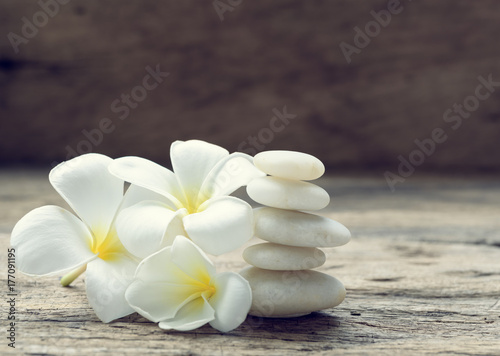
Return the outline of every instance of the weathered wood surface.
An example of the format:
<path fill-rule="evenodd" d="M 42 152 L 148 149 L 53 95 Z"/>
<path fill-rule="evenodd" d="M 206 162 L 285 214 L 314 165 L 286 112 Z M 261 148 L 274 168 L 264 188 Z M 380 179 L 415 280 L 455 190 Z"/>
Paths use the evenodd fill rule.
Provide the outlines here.
<path fill-rule="evenodd" d="M 207 326 L 191 332 L 166 332 L 139 316 L 133 315 L 108 324 L 100 323 L 86 302 L 84 280 L 78 280 L 72 288 L 61 288 L 56 277 L 32 278 L 17 274 L 19 295 L 17 299 L 16 350 L 6 347 L 6 303 L 2 301 L 1 354 L 96 355 L 121 354 L 129 355 L 150 354 L 230 355 L 341 354 L 443 354 L 498 355 L 500 349 L 500 182 L 492 179 L 472 179 L 432 178 L 409 181 L 392 195 L 381 178 L 330 178 L 319 181 L 333 194 L 331 206 L 321 212 L 346 224 L 353 233 L 353 240 L 346 246 L 327 250 L 327 264 L 319 269 L 337 277 L 344 282 L 348 292 L 346 299 L 339 307 L 299 318 L 285 319 L 248 318 L 242 326 L 230 333 L 222 334 Z M 50 188 L 44 172 L 0 172 L 0 265 L 6 267 L 6 253 L 12 224 L 29 210 L 46 203 L 61 204 L 61 199 Z M 236 271 L 245 265 L 240 256 L 242 250 L 215 259 L 219 269 Z M 1 276 L 2 295 L 6 294 L 6 271 Z"/>
<path fill-rule="evenodd" d="M 256 137 L 259 149 L 294 149 L 315 154 L 331 167 L 397 170 L 398 155 L 408 156 L 415 147 L 414 140 L 428 138 L 433 129 L 441 126 L 449 137 L 419 169 L 499 170 L 500 164 L 499 136 L 500 128 L 500 103 L 498 86 L 457 129 L 443 121 L 443 114 L 456 103 L 462 105 L 467 96 L 475 95 L 479 75 L 500 82 L 498 34 L 500 30 L 500 2 L 496 0 L 471 1 L 465 0 L 401 0 L 401 10 L 348 64 L 340 48 L 342 41 L 354 47 L 355 27 L 363 30 L 374 18 L 370 11 L 387 10 L 389 0 L 355 1 L 347 0 L 325 1 L 255 0 L 242 2 L 220 20 L 211 1 L 168 1 L 146 0 L 128 2 L 113 0 L 71 0 L 15 53 L 6 35 L 12 32 L 21 35 L 23 17 L 31 20 L 40 9 L 39 2 L 32 0 L 1 0 L 0 7 L 0 161 L 16 163 L 21 160 L 50 164 L 56 158 L 61 162 L 70 150 L 89 149 L 78 144 L 87 139 L 81 131 L 98 129 L 101 118 L 109 118 L 116 127 L 94 150 L 111 156 L 140 155 L 167 164 L 170 144 L 175 139 L 202 138 L 232 150 L 257 149 L 249 141 L 248 136 Z M 113 102 L 142 84 L 146 66 L 157 66 L 170 75 L 122 120 L 123 111 L 110 108 Z M 286 127 L 272 133 L 270 123 L 276 107 L 280 112 L 285 105 L 289 114 L 297 115 Z"/>

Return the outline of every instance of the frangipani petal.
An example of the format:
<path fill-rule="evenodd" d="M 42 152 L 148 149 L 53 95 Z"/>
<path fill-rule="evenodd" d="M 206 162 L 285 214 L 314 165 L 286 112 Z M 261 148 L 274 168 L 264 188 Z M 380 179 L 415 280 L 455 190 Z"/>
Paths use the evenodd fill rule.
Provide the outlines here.
<path fill-rule="evenodd" d="M 98 256 L 91 251 L 92 236 L 90 231 L 84 223 L 65 209 L 55 206 L 44 206 L 31 211 L 16 224 L 12 232 L 11 243 L 17 253 L 17 267 L 24 273 L 34 275 L 47 275 L 60 273 L 84 265 Z"/>
<path fill-rule="evenodd" d="M 187 141 L 175 141 L 171 146 L 170 152 L 173 170 L 190 204 L 193 205 L 198 201 L 197 197 L 203 182 L 209 173 L 220 160 L 229 155 L 229 152 L 223 148 L 203 141 L 195 140 Z"/>
<path fill-rule="evenodd" d="M 176 229 L 172 234 L 166 234 L 168 228 L 175 219 L 180 220 L 174 226 L 178 226 L 182 224 L 181 219 L 184 213 L 185 208 L 175 212 L 161 202 L 151 201 L 143 201 L 120 211 L 116 221 L 116 226 L 118 234 L 122 243 L 127 250 L 134 255 L 139 257 L 144 258 L 164 247 L 170 245 L 177 234 L 183 232 Z"/>
<path fill-rule="evenodd" d="M 108 258 L 107 260 L 97 259 L 87 265 L 86 278 L 86 283 L 87 297 L 90 304 L 101 321 L 106 323 L 130 314 L 135 310 L 125 301 L 125 291 L 132 281 L 138 263 L 129 257 L 122 254 L 116 254 L 115 258 Z"/>
<path fill-rule="evenodd" d="M 171 250 L 172 262 L 185 273 L 194 279 L 198 281 L 206 284 L 210 283 L 211 276 L 215 274 L 215 267 L 202 250 L 191 241 L 183 236 L 177 236 L 173 242 Z"/>
<path fill-rule="evenodd" d="M 210 325 L 216 329 L 223 332 L 227 332 L 232 330 L 239 326 L 246 318 L 252 303 L 252 292 L 249 283 L 242 277 L 238 274 L 230 272 L 226 272 L 215 275 L 212 283 L 217 292 L 211 298 L 209 302 L 215 311 L 215 319 L 210 321 Z"/>
<path fill-rule="evenodd" d="M 64 199 L 81 219 L 92 229 L 97 228 L 104 234 L 106 234 L 114 218 L 116 212 L 122 200 L 123 194 L 123 181 L 109 173 L 108 166 L 114 161 L 110 158 L 100 154 L 90 153 L 74 158 L 70 161 L 64 162 L 52 169 L 49 175 L 49 179 L 52 185 L 55 189 Z"/>
<path fill-rule="evenodd" d="M 169 207 L 170 210 L 176 210 L 177 208 L 170 200 L 163 195 L 157 193 L 145 188 L 141 187 L 137 185 L 131 184 L 124 195 L 122 203 L 119 209 L 124 209 L 141 202 L 147 200 L 160 202 Z"/>
<path fill-rule="evenodd" d="M 240 199 L 233 197 L 218 197 L 207 201 L 201 206 L 205 208 L 202 212 L 188 215 L 183 220 L 185 229 L 192 241 L 204 251 L 214 255 L 220 255 L 234 250 L 242 245 L 252 237 L 253 233 L 253 214 L 252 209 L 249 204 Z"/>
<path fill-rule="evenodd" d="M 181 207 L 183 204 L 183 195 L 176 178 L 173 172 L 149 160 L 138 157 L 124 157 L 116 159 L 109 167 L 109 170 L 113 175 L 133 184 L 153 191 L 164 196 L 171 201 L 171 206 Z"/>
<path fill-rule="evenodd" d="M 229 272 L 216 275 L 213 265 L 199 248 L 184 236 L 177 236 L 171 246 L 163 249 L 142 261 L 138 267 L 134 280 L 126 292 L 126 299 L 135 310 L 150 320 L 158 322 L 161 329 L 191 330 L 210 322 L 213 327 L 224 332 L 232 330 L 243 322 L 249 310 L 252 301 L 251 290 L 248 282 L 238 274 Z M 164 280 L 176 280 L 177 283 L 164 282 Z"/>
<path fill-rule="evenodd" d="M 136 271 L 135 279 L 139 279 L 145 282 L 158 282 L 174 284 L 183 284 L 188 283 L 195 284 L 199 283 L 189 277 L 172 262 L 171 250 L 171 246 L 162 249 L 143 260 L 139 265 Z"/>
<path fill-rule="evenodd" d="M 188 284 L 174 284 L 158 282 L 146 282 L 136 279 L 126 290 L 125 297 L 129 304 L 141 315 L 154 322 L 173 318 L 177 314 L 178 310 L 195 298 L 199 296 L 199 286 Z"/>
<path fill-rule="evenodd" d="M 214 319 L 214 310 L 203 296 L 192 301 L 179 310 L 174 318 L 162 321 L 159 323 L 159 327 L 166 330 L 170 330 L 172 329 L 182 331 L 186 331 L 195 329 Z"/>
<path fill-rule="evenodd" d="M 265 176 L 265 174 L 254 166 L 252 157 L 243 153 L 232 153 L 232 154 L 220 160 L 210 172 L 204 181 L 200 191 L 198 203 L 202 203 L 206 200 L 213 197 L 228 195 L 232 193 L 239 188 L 246 185 L 252 180 L 259 177 Z"/>

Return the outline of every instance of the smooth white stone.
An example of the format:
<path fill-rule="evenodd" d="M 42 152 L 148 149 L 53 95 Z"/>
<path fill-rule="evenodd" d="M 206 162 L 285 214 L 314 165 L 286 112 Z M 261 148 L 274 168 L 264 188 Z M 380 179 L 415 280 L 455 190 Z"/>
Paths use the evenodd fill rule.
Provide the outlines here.
<path fill-rule="evenodd" d="M 313 180 L 322 176 L 325 172 L 325 168 L 322 162 L 317 158 L 311 155 L 301 152 L 281 150 L 274 151 L 267 151 L 259 153 L 254 157 L 254 164 L 257 168 L 266 173 L 273 176 L 296 180 Z"/>
<path fill-rule="evenodd" d="M 343 245 L 349 242 L 351 235 L 348 229 L 340 223 L 334 220 L 321 216 L 302 212 L 265 207 L 254 209 L 255 226 L 254 231 L 255 236 L 267 241 L 285 245 L 308 247 L 334 247 Z"/>
<path fill-rule="evenodd" d="M 340 304 L 345 298 L 346 291 L 342 283 L 337 279 L 329 275 L 319 272 L 310 270 L 298 271 L 274 271 L 262 269 L 255 267 L 249 267 L 239 272 L 250 284 L 252 291 L 252 305 L 249 314 L 251 315 L 265 317 L 290 317 L 304 315 L 320 310 L 334 307 Z"/>
<path fill-rule="evenodd" d="M 272 243 L 260 243 L 246 248 L 243 252 L 243 259 L 248 263 L 259 268 L 271 270 L 305 270 L 315 268 L 324 264 L 326 260 L 325 253 L 317 248 L 309 247 L 302 247 L 288 246 Z"/>
<path fill-rule="evenodd" d="M 251 199 L 261 204 L 277 208 L 299 210 L 318 210 L 324 208 L 329 204 L 330 198 L 327 192 L 322 188 L 314 184 L 300 181 L 297 181 L 275 177 L 267 176 L 254 179 L 247 186 L 247 192 Z"/>

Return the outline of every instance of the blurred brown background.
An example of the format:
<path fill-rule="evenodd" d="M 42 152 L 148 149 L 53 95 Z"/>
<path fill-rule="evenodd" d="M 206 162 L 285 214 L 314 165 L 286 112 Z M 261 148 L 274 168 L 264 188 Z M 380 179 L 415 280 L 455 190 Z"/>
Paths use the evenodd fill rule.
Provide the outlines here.
<path fill-rule="evenodd" d="M 437 127 L 447 139 L 434 144 L 433 152 L 419 161 L 419 171 L 456 172 L 500 172 L 500 82 L 496 88 L 491 82 L 500 81 L 500 1 L 347 1 L 252 1 L 246 0 L 194 1 L 44 0 L 40 1 L 0 0 L 0 161 L 1 165 L 24 164 L 48 165 L 90 150 L 113 156 L 138 155 L 169 165 L 168 151 L 172 140 L 198 138 L 224 146 L 230 151 L 241 150 L 253 153 L 265 149 L 292 149 L 311 153 L 322 159 L 333 172 L 345 170 L 397 171 L 400 155 L 407 160 L 417 147 L 415 140 L 428 140 Z M 149 73 L 156 69 L 170 74 L 155 81 Z M 341 46 L 355 50 L 346 59 Z M 484 87 L 490 76 L 490 89 Z"/>

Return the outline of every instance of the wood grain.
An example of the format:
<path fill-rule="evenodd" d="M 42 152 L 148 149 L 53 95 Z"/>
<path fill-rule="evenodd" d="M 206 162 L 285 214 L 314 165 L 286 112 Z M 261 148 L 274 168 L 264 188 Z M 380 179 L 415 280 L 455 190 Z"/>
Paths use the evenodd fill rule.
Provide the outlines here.
<path fill-rule="evenodd" d="M 211 2 L 145 0 L 127 3 L 117 0 L 71 0 L 16 54 L 7 38 L 9 32 L 21 34 L 22 18 L 31 19 L 41 9 L 36 0 L 2 0 L 0 7 L 0 157 L 0 162 L 35 162 L 48 165 L 66 159 L 68 148 L 75 150 L 87 139 L 81 131 L 98 129 L 101 118 L 109 118 L 117 128 L 92 149 L 111 156 L 140 155 L 168 165 L 169 144 L 176 139 L 202 138 L 232 150 L 257 149 L 249 141 L 248 136 L 256 137 L 260 149 L 293 149 L 317 155 L 330 167 L 363 170 L 397 170 L 399 154 L 407 157 L 416 147 L 414 140 L 429 138 L 433 129 L 442 128 L 448 137 L 418 169 L 423 170 L 499 170 L 500 94 L 498 87 L 454 130 L 455 123 L 443 122 L 443 114 L 456 103 L 462 105 L 479 85 L 478 75 L 500 82 L 500 46 L 496 46 L 500 25 L 500 2 L 492 0 L 401 1 L 402 9 L 348 64 L 340 48 L 341 42 L 354 46 L 355 28 L 364 29 L 374 18 L 371 12 L 386 11 L 389 0 L 357 1 L 346 0 L 301 2 L 286 0 L 264 1 L 244 1 L 220 20 Z M 158 65 L 170 75 L 125 117 L 111 108 L 112 103 L 141 83 L 146 74 L 145 67 Z M 269 130 L 274 108 L 283 110 L 298 117 L 274 133 Z"/>
<path fill-rule="evenodd" d="M 266 319 L 250 317 L 236 330 L 223 334 L 207 326 L 191 332 L 166 332 L 136 314 L 108 324 L 100 323 L 86 301 L 83 277 L 70 288 L 61 288 L 56 277 L 31 278 L 17 273 L 16 350 L 6 347 L 7 306 L 2 302 L 2 342 L 0 349 L 2 354 L 93 355 L 122 354 L 216 355 L 363 354 L 436 354 L 491 355 L 500 353 L 500 205 L 500 183 L 486 179 L 468 179 L 434 178 L 415 180 L 393 195 L 378 178 L 325 178 L 319 181 L 333 196 L 332 205 L 321 213 L 343 222 L 353 233 L 353 240 L 346 246 L 327 250 L 327 263 L 319 269 L 342 280 L 348 290 L 346 300 L 340 306 L 298 318 L 284 319 Z M 47 200 L 59 204 L 60 200 L 55 193 L 37 194 L 34 188 L 48 187 L 44 174 L 28 174 L 25 181 L 14 178 L 22 173 L 1 171 L 0 180 L 10 180 L 9 192 L 2 188 L 0 207 L 3 231 L 0 235 L 0 265 L 6 267 L 6 254 L 12 221 L 3 217 L 8 209 L 16 218 Z M 214 259 L 218 269 L 237 271 L 245 266 L 240 250 Z M 1 274 L 2 293 L 6 295 L 6 273 Z M 23 183 L 33 188 L 32 194 L 22 190 Z M 11 193 L 10 203 L 3 198 Z"/>

